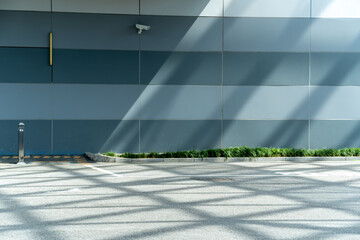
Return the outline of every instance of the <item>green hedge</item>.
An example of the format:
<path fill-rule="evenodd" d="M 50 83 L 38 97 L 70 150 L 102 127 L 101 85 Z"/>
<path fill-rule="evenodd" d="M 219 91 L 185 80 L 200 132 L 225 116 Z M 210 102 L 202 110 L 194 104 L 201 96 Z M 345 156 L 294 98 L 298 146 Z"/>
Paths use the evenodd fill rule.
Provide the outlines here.
<path fill-rule="evenodd" d="M 220 157 L 253 157 L 251 158 L 260 157 L 324 157 L 347 156 L 345 157 L 354 156 L 360 156 L 360 148 L 329 149 L 304 149 L 282 148 L 267 148 L 259 147 L 255 148 L 245 147 L 235 147 L 231 148 L 221 149 L 199 150 L 183 151 L 171 152 L 159 153 L 155 152 L 145 153 L 124 153 L 118 155 L 112 152 L 103 153 L 108 156 L 114 156 L 126 158 L 197 158 Z"/>

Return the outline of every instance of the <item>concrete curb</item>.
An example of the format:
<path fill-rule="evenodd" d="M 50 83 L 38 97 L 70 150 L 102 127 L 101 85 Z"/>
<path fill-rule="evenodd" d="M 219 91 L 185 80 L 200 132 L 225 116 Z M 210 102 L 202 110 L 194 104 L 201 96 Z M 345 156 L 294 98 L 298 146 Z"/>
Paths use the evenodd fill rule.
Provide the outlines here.
<path fill-rule="evenodd" d="M 85 156 L 92 160 L 96 162 L 126 163 L 148 163 L 165 162 L 174 163 L 179 162 L 188 163 L 192 162 L 197 163 L 205 162 L 203 163 L 217 163 L 240 162 L 306 162 L 329 161 L 359 161 L 360 157 L 273 157 L 251 158 L 242 157 L 236 158 L 226 158 L 222 157 L 218 158 L 160 158 L 134 158 L 136 159 L 128 158 L 123 158 L 106 156 L 99 153 L 94 153 L 86 152 Z"/>

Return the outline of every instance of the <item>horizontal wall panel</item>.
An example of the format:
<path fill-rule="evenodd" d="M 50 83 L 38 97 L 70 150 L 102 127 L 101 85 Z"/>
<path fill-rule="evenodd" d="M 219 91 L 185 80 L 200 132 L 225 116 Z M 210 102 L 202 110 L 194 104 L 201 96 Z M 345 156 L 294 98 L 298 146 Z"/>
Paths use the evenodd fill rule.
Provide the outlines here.
<path fill-rule="evenodd" d="M 237 147 L 241 146 L 256 147 L 269 147 L 292 148 L 308 148 L 308 121 L 304 120 L 286 121 L 264 121 L 258 120 L 246 121 L 228 120 L 224 122 L 224 147 Z"/>
<path fill-rule="evenodd" d="M 0 11 L 0 46 L 8 46 L 41 47 L 49 47 L 49 34 L 51 31 L 51 13 L 44 12 L 4 11 Z"/>
<path fill-rule="evenodd" d="M 18 136 L 17 134 L 19 121 L 25 123 L 25 130 L 24 145 L 25 155 L 44 154 L 49 154 L 51 151 L 51 121 L 30 121 L 0 120 L 0 155 L 18 155 Z"/>
<path fill-rule="evenodd" d="M 360 28 L 358 27 L 360 24 L 360 19 L 314 19 L 312 25 L 312 51 L 317 52 L 360 52 Z"/>
<path fill-rule="evenodd" d="M 220 138 L 221 134 L 221 121 L 141 121 L 141 138 L 140 140 L 141 152 L 148 152 L 155 151 L 159 152 L 174 151 L 186 150 L 201 149 L 220 148 L 221 140 Z"/>
<path fill-rule="evenodd" d="M 255 119 L 264 120 L 268 119 L 279 120 L 283 120 L 308 119 L 308 87 L 303 87 L 299 86 L 295 87 L 287 87 L 283 86 L 271 87 L 272 86 L 267 87 L 263 86 L 259 87 L 245 86 L 233 86 L 229 87 L 224 87 L 224 101 L 223 105 L 224 119 L 232 119 L 251 120 Z"/>
<path fill-rule="evenodd" d="M 225 10 L 225 16 L 232 17 L 282 17 L 305 18 L 310 18 L 310 0 L 253 0 L 224 0 Z"/>
<path fill-rule="evenodd" d="M 151 26 L 150 31 L 145 31 L 141 36 L 141 46 L 142 50 L 153 50 L 170 51 L 174 50 L 179 51 L 222 51 L 222 18 L 200 17 L 172 17 L 150 16 L 141 16 L 141 23 L 147 25 Z"/>
<path fill-rule="evenodd" d="M 95 13 L 101 13 L 122 14 L 139 14 L 139 1 L 129 0 L 100 0 L 102 1 L 94 0 L 52 0 L 52 8 L 54 12 L 72 12 Z"/>
<path fill-rule="evenodd" d="M 360 18 L 360 2 L 357 0 L 312 0 L 312 17 L 317 18 Z"/>
<path fill-rule="evenodd" d="M 53 25 L 54 47 L 57 48 L 82 49 L 102 49 L 125 50 L 139 50 L 139 39 L 135 26 L 138 21 L 138 16 L 124 15 L 89 14 L 69 13 L 53 13 Z"/>
<path fill-rule="evenodd" d="M 328 148 L 345 148 L 354 147 L 358 148 L 360 144 L 360 135 L 358 134 L 360 130 L 360 121 L 354 121 L 350 120 L 346 121 L 335 121 L 337 120 L 330 121 L 313 120 L 311 123 L 311 149 Z"/>
<path fill-rule="evenodd" d="M 141 14 L 150 15 L 168 15 L 191 16 L 222 16 L 223 12 L 223 0 L 199 0 L 195 1 L 191 0 L 184 0 L 180 1 L 176 0 L 141 0 Z"/>
<path fill-rule="evenodd" d="M 182 85 L 220 85 L 222 77 L 222 54 L 215 52 L 159 52 L 141 51 L 141 84 Z"/>
<path fill-rule="evenodd" d="M 0 82 L 17 83 L 51 83 L 51 68 L 49 64 L 49 50 L 42 48 L 0 48 L 0 74 L 1 72 Z"/>
<path fill-rule="evenodd" d="M 307 52 L 310 48 L 310 19 L 280 18 L 224 18 L 224 49 L 227 51 L 261 51 L 266 52 L 270 51 Z"/>
<path fill-rule="evenodd" d="M 138 86 L 125 85 L 102 85 L 54 84 L 53 88 L 54 104 L 54 119 L 66 119 L 70 120 L 83 119 L 138 119 L 139 109 L 139 98 L 140 92 Z"/>
<path fill-rule="evenodd" d="M 89 83 L 96 84 L 94 83 L 113 84 L 139 84 L 139 52 L 137 51 L 100 50 L 85 50 L 63 49 L 54 49 L 54 57 L 53 78 L 55 83 Z"/>
<path fill-rule="evenodd" d="M 0 119 L 22 119 L 27 120 L 32 119 L 36 120 L 45 119 L 51 119 L 53 106 L 52 105 L 52 90 L 50 84 L 14 84 L 0 83 L 0 109 L 2 109 L 0 112 Z"/>
<path fill-rule="evenodd" d="M 29 11 L 51 11 L 51 0 L 0 0 L 0 10 L 10 10 Z"/>
<path fill-rule="evenodd" d="M 95 152 L 93 153 L 110 151 L 117 152 L 138 152 L 139 146 L 139 125 L 138 121 L 117 121 L 113 120 L 83 121 L 70 121 L 63 120 L 59 121 L 54 121 L 53 131 L 54 133 L 54 154 L 81 154 L 85 152 Z"/>
<path fill-rule="evenodd" d="M 329 86 L 334 85 L 360 85 L 359 77 L 360 75 L 360 53 L 312 53 L 311 58 L 311 85 L 327 85 Z"/>
<path fill-rule="evenodd" d="M 360 99 L 360 86 L 351 86 L 329 87 L 325 86 L 323 87 L 311 87 L 311 107 L 310 105 L 311 113 L 311 119 L 319 119 L 323 120 L 336 119 L 360 119 L 360 109 L 358 106 Z"/>
<path fill-rule="evenodd" d="M 141 115 L 141 119 L 181 120 L 188 120 L 221 119 L 221 87 L 197 86 L 147 86 L 143 91 L 141 98 L 142 106 Z"/>
<path fill-rule="evenodd" d="M 251 53 L 229 52 L 224 52 L 224 84 L 227 85 L 307 85 L 309 76 L 309 53 Z"/>

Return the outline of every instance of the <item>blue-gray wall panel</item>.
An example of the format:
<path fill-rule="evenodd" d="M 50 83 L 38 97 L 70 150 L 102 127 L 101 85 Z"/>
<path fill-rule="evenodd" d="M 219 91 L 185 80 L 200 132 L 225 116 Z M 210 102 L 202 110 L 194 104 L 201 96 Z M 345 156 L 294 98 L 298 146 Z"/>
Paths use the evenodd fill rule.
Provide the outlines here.
<path fill-rule="evenodd" d="M 141 84 L 184 85 L 220 85 L 222 77 L 222 54 L 213 52 L 161 52 L 141 51 Z"/>
<path fill-rule="evenodd" d="M 360 119 L 360 110 L 359 106 L 360 98 L 360 86 L 340 86 L 336 87 L 330 86 L 320 86 L 318 87 L 311 87 L 310 96 L 310 111 L 311 109 L 310 115 L 311 119 L 322 120 L 329 120 Z"/>
<path fill-rule="evenodd" d="M 312 53 L 311 58 L 311 84 L 314 85 L 360 85 L 359 77 L 360 75 L 360 53 Z"/>
<path fill-rule="evenodd" d="M 150 30 L 141 35 L 141 46 L 142 50 L 153 50 L 170 51 L 174 50 L 179 51 L 222 51 L 222 18 L 202 17 L 181 17 L 141 16 L 141 23 L 152 26 Z"/>
<path fill-rule="evenodd" d="M 51 68 L 49 65 L 49 50 L 41 48 L 0 48 L 0 74 L 1 72 L 0 82 L 17 83 L 51 83 Z"/>
<path fill-rule="evenodd" d="M 236 147 L 240 146 L 257 147 L 274 147 L 297 148 L 308 148 L 308 121 L 253 121 L 224 121 L 224 147 Z"/>
<path fill-rule="evenodd" d="M 139 50 L 139 39 L 135 26 L 138 21 L 138 16 L 124 15 L 93 14 L 77 13 L 53 13 L 53 23 L 54 45 L 55 48 L 84 49 L 102 49 L 125 50 Z"/>
<path fill-rule="evenodd" d="M 310 18 L 310 0 L 253 0 L 224 0 L 225 16 L 238 17 L 282 17 L 305 18 Z"/>
<path fill-rule="evenodd" d="M 129 85 L 119 85 L 73 84 L 54 84 L 53 88 L 54 106 L 53 104 L 54 119 L 70 119 L 74 120 L 83 119 L 95 120 L 102 119 L 139 119 L 140 102 L 139 98 L 140 94 L 140 90 L 139 86 Z"/>
<path fill-rule="evenodd" d="M 205 86 L 146 86 L 141 96 L 141 119 L 150 120 L 206 120 L 210 119 L 212 120 L 221 119 L 221 87 Z"/>
<path fill-rule="evenodd" d="M 0 120 L 0 155 L 4 155 L 8 154 L 13 155 L 18 155 L 18 140 L 17 131 L 19 122 L 24 122 L 25 126 L 25 132 L 24 143 L 25 155 L 42 154 L 49 154 L 51 151 L 51 121 L 26 121 L 4 120 Z"/>
<path fill-rule="evenodd" d="M 0 0 L 0 10 L 10 10 L 29 11 L 51 11 L 51 0 Z"/>
<path fill-rule="evenodd" d="M 300 85 L 308 85 L 309 71 L 309 53 L 250 53 L 228 52 L 224 52 L 224 84 L 227 85 Z"/>
<path fill-rule="evenodd" d="M 197 1 L 189 0 L 184 0 L 180 1 L 176 0 L 141 0 L 141 14 L 148 15 L 168 15 L 172 16 L 176 15 L 183 16 L 222 16 L 223 12 L 223 0 L 195 0 Z"/>
<path fill-rule="evenodd" d="M 232 86 L 228 87 L 224 87 L 224 92 L 223 115 L 224 119 L 232 119 L 251 120 L 255 119 L 260 120 L 291 120 L 308 119 L 308 109 L 309 101 L 308 92 L 308 87 L 302 86 L 260 86 L 256 87 L 250 86 Z"/>
<path fill-rule="evenodd" d="M 360 28 L 358 27 L 360 24 L 360 19 L 315 19 L 312 23 L 312 34 L 311 41 L 312 51 L 317 52 L 360 52 Z"/>
<path fill-rule="evenodd" d="M 138 152 L 139 146 L 139 121 L 117 121 L 113 120 L 108 121 L 100 120 L 98 121 L 54 121 L 53 132 L 54 130 L 54 153 L 57 154 L 70 154 L 68 153 L 79 154 L 85 152 L 105 152 L 109 151 L 118 152 Z"/>
<path fill-rule="evenodd" d="M 51 14 L 46 12 L 36 12 L 14 11 L 0 11 L 0 46 L 14 46 L 37 47 L 49 47 L 49 34 L 51 31 Z"/>
<path fill-rule="evenodd" d="M 58 12 L 74 12 L 97 13 L 101 13 L 122 14 L 139 14 L 139 1 L 133 0 L 100 0 L 102 1 L 96 0 L 52 0 L 52 7 L 53 11 Z"/>
<path fill-rule="evenodd" d="M 53 80 L 56 83 L 89 83 L 96 84 L 94 83 L 111 84 L 139 84 L 139 51 L 126 51 L 104 50 L 84 50 L 62 49 L 54 49 L 54 57 Z"/>
<path fill-rule="evenodd" d="M 141 121 L 141 141 L 140 139 L 141 152 L 160 151 L 158 152 L 184 150 L 199 149 L 220 148 L 221 140 L 220 138 L 221 134 L 221 121 Z"/>
<path fill-rule="evenodd" d="M 310 48 L 310 19 L 284 18 L 224 18 L 224 49 L 227 51 L 262 51 L 267 52 L 271 51 L 300 52 L 308 52 Z"/>
<path fill-rule="evenodd" d="M 17 83 L 19 84 L 0 83 L 0 119 L 19 119 L 36 120 L 51 119 L 52 117 L 53 106 L 52 103 L 52 89 L 50 84 L 25 84 Z M 61 96 L 63 97 L 67 95 Z"/>
<path fill-rule="evenodd" d="M 359 147 L 360 143 L 360 137 L 359 133 L 360 129 L 360 121 L 350 121 L 352 120 L 344 121 L 329 121 L 323 120 L 325 121 L 311 121 L 311 149 L 326 148 L 340 148 L 355 147 Z"/>

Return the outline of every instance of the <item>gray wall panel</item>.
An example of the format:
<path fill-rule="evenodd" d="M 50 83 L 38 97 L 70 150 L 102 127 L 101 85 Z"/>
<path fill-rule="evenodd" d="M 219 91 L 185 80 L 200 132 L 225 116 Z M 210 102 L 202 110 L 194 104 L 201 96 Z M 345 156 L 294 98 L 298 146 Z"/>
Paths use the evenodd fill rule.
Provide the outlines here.
<path fill-rule="evenodd" d="M 360 87 L 356 86 L 348 87 L 350 86 L 332 87 L 327 87 L 323 86 L 321 87 L 311 87 L 311 107 L 310 105 L 311 113 L 311 119 L 319 119 L 323 120 L 328 119 L 360 119 L 360 110 L 358 104 L 360 101 Z"/>
<path fill-rule="evenodd" d="M 359 147 L 360 143 L 360 135 L 358 134 L 360 130 L 360 121 L 311 121 L 311 148 L 315 149 L 322 148 L 340 148 L 355 147 Z"/>
<path fill-rule="evenodd" d="M 222 18 L 200 17 L 170 17 L 148 16 L 141 16 L 141 24 L 150 25 L 151 29 L 141 35 L 141 46 L 143 50 L 157 50 L 170 51 L 174 50 L 179 51 L 222 51 Z"/>
<path fill-rule="evenodd" d="M 312 21 L 312 37 L 311 39 L 312 51 L 317 52 L 349 52 L 360 51 L 360 28 L 358 27 L 360 24 L 360 19 L 317 19 Z"/>
<path fill-rule="evenodd" d="M 312 0 L 312 17 L 317 18 L 360 18 L 360 11 L 359 13 L 360 6 L 360 2 L 357 0 Z"/>
<path fill-rule="evenodd" d="M 222 54 L 220 53 L 182 52 L 157 52 L 141 51 L 141 83 L 144 84 L 182 85 L 220 85 L 222 76 Z"/>
<path fill-rule="evenodd" d="M 139 99 L 140 91 L 139 86 L 124 85 L 102 85 L 54 84 L 53 86 L 54 106 L 53 104 L 54 112 L 54 119 L 91 119 L 138 119 L 139 111 Z"/>
<path fill-rule="evenodd" d="M 224 121 L 224 147 L 236 147 L 240 146 L 257 147 L 275 147 L 298 148 L 308 148 L 308 121 Z"/>
<path fill-rule="evenodd" d="M 311 84 L 314 85 L 360 85 L 359 77 L 360 75 L 360 53 L 312 53 L 311 58 Z"/>
<path fill-rule="evenodd" d="M 101 13 L 122 14 L 139 14 L 139 1 L 131 0 L 100 0 L 102 1 L 96 0 L 52 0 L 53 11 L 58 12 L 73 12 L 96 13 Z"/>
<path fill-rule="evenodd" d="M 257 87 L 243 86 L 232 86 L 230 87 L 224 87 L 224 102 L 223 109 L 224 119 L 240 119 L 244 120 L 259 119 L 272 119 L 276 120 L 299 119 L 308 119 L 308 87 L 303 87 L 299 86 L 295 87 L 270 87 L 261 86 Z"/>
<path fill-rule="evenodd" d="M 0 82 L 17 83 L 51 83 L 51 68 L 49 64 L 49 50 L 41 48 L 0 48 L 0 74 L 1 72 Z"/>
<path fill-rule="evenodd" d="M 166 151 L 173 151 L 186 150 L 199 149 L 220 148 L 221 125 L 221 121 L 141 121 L 141 141 L 140 145 L 141 147 L 140 151 L 143 152 L 157 151 L 161 152 Z"/>
<path fill-rule="evenodd" d="M 17 131 L 19 122 L 24 122 L 25 126 L 25 130 L 24 145 L 25 155 L 44 154 L 49 154 L 51 151 L 51 121 L 30 121 L 0 120 L 0 155 L 10 154 L 11 155 L 18 155 L 18 140 Z"/>
<path fill-rule="evenodd" d="M 221 119 L 221 87 L 199 86 L 147 86 L 141 96 L 141 100 L 142 104 L 141 109 L 141 119 L 182 120 L 182 119 L 189 120 L 216 119 Z"/>
<path fill-rule="evenodd" d="M 139 84 L 139 51 L 125 51 L 103 50 L 81 50 L 59 49 L 54 49 L 54 57 L 53 80 L 56 83 L 94 83 L 121 84 Z"/>
<path fill-rule="evenodd" d="M 224 0 L 225 12 L 225 16 L 238 17 L 283 17 L 306 18 L 310 18 L 310 0 L 253 0 Z"/>
<path fill-rule="evenodd" d="M 7 10 L 36 11 L 51 11 L 51 0 L 0 0 L 0 10 Z"/>
<path fill-rule="evenodd" d="M 52 119 L 52 111 L 53 107 L 52 102 L 52 90 L 50 84 L 14 84 L 0 83 L 0 109 L 3 109 L 0 112 L 0 119 L 32 119 L 36 120 L 45 119 Z"/>
<path fill-rule="evenodd" d="M 150 15 L 169 15 L 192 16 L 222 16 L 223 12 L 223 0 L 199 0 L 195 1 L 191 0 L 184 0 L 180 1 L 176 0 L 141 0 L 141 14 Z"/>
<path fill-rule="evenodd" d="M 122 15 L 90 14 L 68 13 L 53 13 L 53 21 L 54 43 L 54 48 L 87 49 L 102 49 L 125 50 L 138 50 L 139 46 L 138 35 L 135 26 L 138 21 L 138 16 Z"/>
<path fill-rule="evenodd" d="M 51 31 L 51 14 L 44 12 L 5 11 L 4 11 L 0 11 L 0 46 L 14 46 L 37 47 L 49 47 L 49 34 Z"/>
<path fill-rule="evenodd" d="M 224 49 L 227 51 L 265 51 L 263 52 L 274 51 L 301 52 L 305 52 L 309 51 L 310 45 L 310 19 L 280 18 L 224 18 Z"/>
<path fill-rule="evenodd" d="M 227 85 L 308 85 L 309 69 L 309 57 L 308 53 L 246 53 L 224 52 L 224 84 Z"/>
<path fill-rule="evenodd" d="M 139 146 L 139 127 L 138 121 L 105 121 L 101 120 L 99 121 L 54 121 L 54 153 L 57 154 L 70 154 L 68 153 L 79 154 L 85 152 L 95 152 L 93 153 L 110 151 L 117 152 L 138 152 Z"/>

